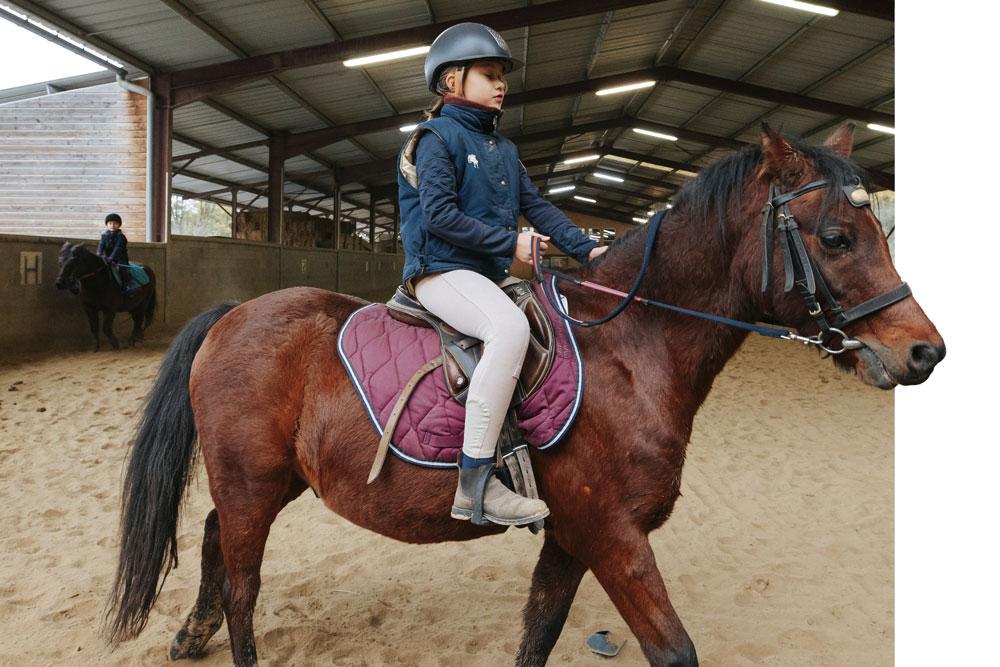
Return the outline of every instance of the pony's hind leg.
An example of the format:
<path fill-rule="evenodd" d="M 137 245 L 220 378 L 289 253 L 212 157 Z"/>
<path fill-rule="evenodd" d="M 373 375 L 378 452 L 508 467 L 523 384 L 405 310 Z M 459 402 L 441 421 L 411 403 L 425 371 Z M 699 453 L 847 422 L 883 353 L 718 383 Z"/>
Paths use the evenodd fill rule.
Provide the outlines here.
<path fill-rule="evenodd" d="M 196 657 L 219 629 L 225 619 L 223 603 L 223 590 L 226 577 L 226 569 L 222 554 L 221 535 L 217 510 L 213 509 L 206 518 L 204 538 L 202 548 L 202 576 L 197 600 L 185 622 L 171 643 L 168 656 L 173 660 Z M 294 477 L 283 499 L 280 509 L 299 496 L 307 486 L 300 478 Z"/>
<path fill-rule="evenodd" d="M 202 576 L 197 600 L 183 626 L 172 641 L 169 650 L 169 659 L 174 660 L 193 657 L 199 654 L 212 636 L 218 631 L 224 620 L 222 601 L 222 589 L 225 576 L 225 568 L 221 553 L 219 524 L 217 511 L 213 509 L 206 518 L 201 560 Z"/>
<path fill-rule="evenodd" d="M 551 534 L 546 533 L 541 553 L 533 574 L 530 596 L 523 613 L 524 629 L 516 660 L 517 667 L 541 667 L 545 665 L 550 654 L 560 635 L 581 580 L 587 568 L 561 548 Z"/>

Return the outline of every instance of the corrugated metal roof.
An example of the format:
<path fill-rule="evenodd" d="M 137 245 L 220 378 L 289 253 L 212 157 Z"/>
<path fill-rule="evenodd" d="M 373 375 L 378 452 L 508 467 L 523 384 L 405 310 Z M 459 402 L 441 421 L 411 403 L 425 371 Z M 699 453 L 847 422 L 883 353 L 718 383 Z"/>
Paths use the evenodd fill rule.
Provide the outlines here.
<path fill-rule="evenodd" d="M 893 112 L 894 23 L 844 11 L 832 19 L 752 0 L 707 1 L 667 0 L 644 5 L 502 32 L 516 57 L 526 59 L 525 69 L 510 76 L 509 91 L 533 90 L 580 81 L 587 75 L 601 77 L 665 63 L 713 75 L 855 106 Z M 668 80 L 647 91 L 604 97 L 586 93 L 542 100 L 506 110 L 503 129 L 513 135 L 626 115 L 724 138 L 757 142 L 761 118 L 786 131 L 815 134 L 808 139 L 819 142 L 838 120 L 836 116 Z M 525 6 L 524 0 L 502 0 L 485 5 L 467 0 L 317 0 L 320 18 L 301 0 L 183 0 L 197 17 L 248 54 L 257 54 L 336 41 L 335 33 L 348 39 Z M 177 69 L 237 59 L 231 50 L 159 0 L 34 0 L 61 19 L 159 68 Z M 335 62 L 282 72 L 279 80 L 336 126 L 410 112 L 415 122 L 432 98 L 424 86 L 421 58 L 356 69 Z M 175 109 L 174 131 L 210 148 L 230 146 L 267 138 L 258 130 L 298 132 L 321 128 L 326 123 L 271 80 L 260 79 L 212 96 L 246 123 L 200 102 Z M 730 150 L 696 141 L 665 142 L 643 137 L 623 128 L 537 140 L 523 146 L 524 158 L 585 149 L 604 142 L 603 151 L 623 150 L 707 166 Z M 340 168 L 395 155 L 405 137 L 393 127 L 316 149 L 311 154 Z M 859 125 L 857 161 L 891 174 L 894 140 Z M 260 182 L 262 174 L 222 155 L 200 158 L 190 165 L 191 171 L 243 183 Z M 330 170 L 306 155 L 286 162 L 288 178 L 318 178 Z M 233 152 L 238 159 L 266 165 L 268 148 L 260 146 Z M 633 172 L 654 179 L 684 181 L 650 165 L 632 165 Z M 176 176 L 178 187 L 195 192 L 219 189 L 214 183 L 197 189 L 188 176 Z M 200 149 L 175 142 L 175 155 Z M 624 170 L 630 165 L 605 159 L 601 163 Z M 373 184 L 393 179 L 392 173 L 373 177 Z"/>

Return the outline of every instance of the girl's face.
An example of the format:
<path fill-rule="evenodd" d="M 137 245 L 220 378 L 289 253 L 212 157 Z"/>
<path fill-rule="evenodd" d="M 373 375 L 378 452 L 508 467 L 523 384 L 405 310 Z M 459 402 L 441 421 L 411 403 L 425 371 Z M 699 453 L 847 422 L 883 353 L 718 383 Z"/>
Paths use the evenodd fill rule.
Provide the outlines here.
<path fill-rule="evenodd" d="M 466 72 L 463 92 L 463 96 L 470 101 L 497 109 L 501 109 L 507 86 L 504 79 L 503 66 L 499 61 L 478 61 L 466 67 Z M 455 74 L 450 74 L 445 80 L 451 90 L 455 90 Z"/>
<path fill-rule="evenodd" d="M 122 223 L 118 221 L 114 220 L 106 223 L 107 228 L 112 231 L 116 232 L 120 230 Z"/>

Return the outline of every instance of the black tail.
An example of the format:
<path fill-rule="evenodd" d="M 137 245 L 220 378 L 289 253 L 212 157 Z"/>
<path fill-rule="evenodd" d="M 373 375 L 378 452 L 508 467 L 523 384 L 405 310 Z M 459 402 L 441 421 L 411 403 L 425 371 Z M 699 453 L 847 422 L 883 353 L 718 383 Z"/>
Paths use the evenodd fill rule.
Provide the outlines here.
<path fill-rule="evenodd" d="M 212 326 L 237 304 L 226 302 L 193 318 L 177 336 L 166 353 L 145 406 L 127 464 L 123 492 L 119 562 L 105 617 L 105 633 L 113 645 L 137 636 L 142 630 L 167 574 L 177 563 L 176 529 L 181 502 L 190 477 L 191 465 L 197 453 L 195 424 L 188 388 L 189 376 L 194 357 Z"/>

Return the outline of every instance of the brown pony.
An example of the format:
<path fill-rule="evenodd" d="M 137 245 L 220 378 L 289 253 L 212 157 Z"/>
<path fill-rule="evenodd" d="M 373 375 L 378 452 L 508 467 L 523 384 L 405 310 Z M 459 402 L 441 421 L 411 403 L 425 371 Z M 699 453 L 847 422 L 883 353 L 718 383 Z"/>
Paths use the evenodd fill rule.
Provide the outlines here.
<path fill-rule="evenodd" d="M 120 345 L 113 329 L 116 312 L 128 312 L 133 319 L 133 327 L 129 339 L 129 347 L 144 340 L 144 330 L 153 322 L 156 306 L 156 277 L 151 267 L 142 265 L 149 278 L 148 283 L 124 295 L 111 272 L 117 270 L 115 266 L 87 249 L 83 243 L 73 244 L 67 241 L 61 247 L 59 255 L 59 274 L 55 283 L 56 289 L 68 289 L 75 294 L 78 290 L 94 340 L 94 353 L 100 350 L 99 314 L 103 313 L 103 326 L 101 330 L 109 340 L 113 349 L 119 349 Z"/>
<path fill-rule="evenodd" d="M 130 457 L 124 487 L 120 559 L 108 613 L 110 639 L 115 643 L 139 634 L 157 597 L 160 580 L 176 562 L 177 513 L 200 441 L 215 507 L 206 518 L 198 601 L 169 648 L 172 659 L 196 656 L 226 619 L 235 665 L 257 664 L 252 618 L 260 583 L 260 565 L 271 524 L 284 506 L 310 487 L 332 511 L 359 525 L 400 541 L 418 543 L 473 539 L 503 531 L 449 518 L 456 478 L 454 471 L 417 468 L 391 459 L 375 484 L 365 485 L 378 439 L 338 358 L 335 343 L 339 329 L 362 300 L 309 287 L 273 292 L 238 306 L 226 304 L 193 319 L 168 350 L 148 401 Z M 678 496 L 685 453 L 695 415 L 721 369 L 747 335 L 744 331 L 670 312 L 634 306 L 606 325 L 579 331 L 578 340 L 588 377 L 581 413 L 560 447 L 531 456 L 541 493 L 551 509 L 524 616 L 517 665 L 543 665 L 558 638 L 583 574 L 590 569 L 618 608 L 652 665 L 697 665 L 695 649 L 672 606 L 647 536 L 667 520 Z M 813 335 L 817 327 L 798 294 L 784 291 L 779 270 L 762 292 L 760 215 L 771 183 L 784 193 L 822 177 L 830 184 L 790 202 L 810 256 L 840 303 L 849 308 L 900 285 L 879 224 L 869 208 L 850 206 L 842 187 L 855 183 L 860 170 L 848 160 L 854 126 L 838 128 L 824 147 L 809 147 L 764 128 L 762 143 L 709 167 L 678 196 L 657 237 L 642 296 L 751 322 L 768 316 Z M 835 362 L 867 383 L 886 388 L 923 382 L 944 354 L 943 340 L 911 295 L 846 326 L 846 333 L 865 345 L 835 357 Z M 626 291 L 639 269 L 648 225 L 618 240 L 603 257 L 579 269 L 576 276 Z M 576 317 L 595 319 L 612 309 L 617 299 L 568 284 L 563 288 Z M 781 266 L 781 251 L 769 249 L 775 269 Z"/>

